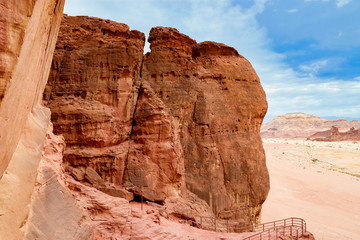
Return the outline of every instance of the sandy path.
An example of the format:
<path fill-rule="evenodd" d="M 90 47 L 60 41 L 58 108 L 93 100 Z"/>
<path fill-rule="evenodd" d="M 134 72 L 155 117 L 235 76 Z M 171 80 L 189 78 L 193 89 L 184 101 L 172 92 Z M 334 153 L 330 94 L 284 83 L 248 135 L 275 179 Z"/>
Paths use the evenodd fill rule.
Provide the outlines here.
<path fill-rule="evenodd" d="M 282 141 L 265 139 L 264 143 L 271 180 L 271 189 L 268 198 L 264 204 L 262 218 L 263 222 L 294 216 L 304 218 L 307 222 L 308 230 L 313 233 L 317 240 L 345 240 L 347 239 L 360 240 L 360 177 L 354 177 L 337 171 L 345 171 L 355 173 L 360 172 L 360 156 L 359 143 L 339 143 L 337 148 L 336 144 L 322 143 L 317 143 L 298 141 Z"/>

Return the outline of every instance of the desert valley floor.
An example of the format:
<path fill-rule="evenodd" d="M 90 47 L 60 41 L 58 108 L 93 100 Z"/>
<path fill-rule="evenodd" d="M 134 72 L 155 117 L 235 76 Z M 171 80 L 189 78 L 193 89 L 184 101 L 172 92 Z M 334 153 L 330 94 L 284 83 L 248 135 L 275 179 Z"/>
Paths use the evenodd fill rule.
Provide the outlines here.
<path fill-rule="evenodd" d="M 263 206 L 262 222 L 289 217 L 301 217 L 307 221 L 308 230 L 313 233 L 317 240 L 353 240 L 360 239 L 360 142 L 317 142 L 297 140 L 271 139 L 263 139 L 267 159 L 267 163 L 270 174 L 271 189 L 268 197 Z"/>

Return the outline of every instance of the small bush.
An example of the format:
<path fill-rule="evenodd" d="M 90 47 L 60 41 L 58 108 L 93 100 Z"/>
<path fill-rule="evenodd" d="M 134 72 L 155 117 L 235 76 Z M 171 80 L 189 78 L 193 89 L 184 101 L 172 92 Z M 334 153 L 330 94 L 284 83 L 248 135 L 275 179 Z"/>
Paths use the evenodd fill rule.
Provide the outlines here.
<path fill-rule="evenodd" d="M 314 163 L 319 162 L 319 160 L 315 158 L 313 158 L 312 161 Z"/>

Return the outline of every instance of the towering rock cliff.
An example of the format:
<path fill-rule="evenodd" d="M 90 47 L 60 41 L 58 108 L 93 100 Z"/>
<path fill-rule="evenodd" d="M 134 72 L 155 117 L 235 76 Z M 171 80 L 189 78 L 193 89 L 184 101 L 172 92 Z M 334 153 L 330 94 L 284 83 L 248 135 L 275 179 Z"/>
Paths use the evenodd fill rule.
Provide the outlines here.
<path fill-rule="evenodd" d="M 41 106 L 42 95 L 48 76 L 62 15 L 64 0 L 26 0 L 22 1 L 8 0 L 0 2 L 0 180 L 0 239 L 22 239 L 29 217 L 31 199 L 36 181 L 37 171 L 41 156 L 46 134 L 50 121 L 50 110 Z"/>
<path fill-rule="evenodd" d="M 61 32 L 59 36 L 53 60 L 52 69 L 44 95 L 51 108 L 55 134 L 61 134 L 66 138 L 67 150 L 63 160 L 76 167 L 83 166 L 89 166 L 101 173 L 105 180 L 118 185 L 122 183 L 122 175 L 125 159 L 128 155 L 129 137 L 132 130 L 133 114 L 138 94 L 140 71 L 145 40 L 144 34 L 137 31 L 130 31 L 127 25 L 95 18 L 77 17 L 64 17 L 61 26 Z"/>
<path fill-rule="evenodd" d="M 64 164 L 71 175 L 84 176 L 87 168 L 94 169 L 102 179 L 97 184 L 121 188 L 125 187 L 136 194 L 141 194 L 160 202 L 170 197 L 186 198 L 187 188 L 210 205 L 214 213 L 223 218 L 243 219 L 246 224 L 258 220 L 262 203 L 266 198 L 269 188 L 269 182 L 260 135 L 260 127 L 267 108 L 265 96 L 258 77 L 249 62 L 234 49 L 222 44 L 211 42 L 199 43 L 172 28 L 157 27 L 152 29 L 149 36 L 151 52 L 143 57 L 144 35 L 137 31 L 130 31 L 126 25 L 96 18 L 80 17 L 65 17 L 62 23 L 51 72 L 44 96 L 45 102 L 51 109 L 55 133 L 64 135 L 67 146 L 64 153 Z M 84 177 L 75 177 L 80 181 L 86 184 Z"/>
<path fill-rule="evenodd" d="M 247 221 L 253 221 L 259 212 L 268 192 L 268 175 L 265 163 L 265 158 L 259 133 L 261 124 L 267 108 L 265 96 L 258 77 L 248 61 L 237 53 L 235 49 L 219 43 L 209 42 L 197 43 L 187 36 L 180 33 L 175 29 L 157 27 L 150 31 L 149 39 L 151 51 L 145 58 L 142 74 L 142 82 L 150 84 L 156 95 L 165 105 L 180 128 L 180 141 L 182 149 L 185 168 L 185 179 L 187 188 L 209 203 L 215 214 L 225 218 L 247 218 Z"/>

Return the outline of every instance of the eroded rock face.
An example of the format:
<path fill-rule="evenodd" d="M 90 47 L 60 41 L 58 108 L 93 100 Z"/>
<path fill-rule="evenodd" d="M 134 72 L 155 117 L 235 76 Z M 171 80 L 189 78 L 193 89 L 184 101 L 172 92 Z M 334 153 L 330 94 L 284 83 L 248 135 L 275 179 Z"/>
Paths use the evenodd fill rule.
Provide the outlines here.
<path fill-rule="evenodd" d="M 269 186 L 264 153 L 259 133 L 261 124 L 267 108 L 265 96 L 258 77 L 249 62 L 237 53 L 235 49 L 224 45 L 212 42 L 205 42 L 198 44 L 187 36 L 180 33 L 175 29 L 158 27 L 151 30 L 149 38 L 151 53 L 145 57 L 142 75 L 143 82 L 149 82 L 156 95 L 165 105 L 181 128 L 180 140 L 183 151 L 186 181 L 187 188 L 206 201 L 212 207 L 213 211 L 221 217 L 239 218 L 244 217 L 244 207 L 250 206 L 252 216 L 246 216 L 253 220 L 258 213 L 262 203 L 266 198 Z"/>
<path fill-rule="evenodd" d="M 63 160 L 74 167 L 84 167 L 89 166 L 94 169 L 107 181 L 118 185 L 122 183 L 122 176 L 129 147 L 129 137 L 132 130 L 132 125 L 135 103 L 137 99 L 139 84 L 139 77 L 145 39 L 144 34 L 137 31 L 130 31 L 127 25 L 97 18 L 81 17 L 70 17 L 64 16 L 61 26 L 61 32 L 56 47 L 50 76 L 44 97 L 52 111 L 52 118 L 55 134 L 63 134 L 66 140 L 67 147 Z"/>
<path fill-rule="evenodd" d="M 266 198 L 269 188 L 269 178 L 265 162 L 265 156 L 260 136 L 260 127 L 267 108 L 265 96 L 258 77 L 249 62 L 232 48 L 222 44 L 211 42 L 196 43 L 196 41 L 172 28 L 157 27 L 152 29 L 149 36 L 151 52 L 143 58 L 144 35 L 136 31 L 129 31 L 127 26 L 106 20 L 84 17 L 65 17 L 63 22 L 45 98 L 51 109 L 55 133 L 64 135 L 67 146 L 64 155 L 65 165 L 81 169 L 92 167 L 108 184 L 136 189 L 148 189 L 155 200 L 164 197 L 186 197 L 186 188 L 207 202 L 219 217 L 243 219 L 247 223 L 257 221 L 262 203 Z"/>
<path fill-rule="evenodd" d="M 145 38 L 143 33 L 134 30 L 130 31 L 127 25 L 97 18 L 81 17 L 69 17 L 65 16 L 61 26 L 62 33 L 59 37 L 53 62 L 52 69 L 44 97 L 52 111 L 52 119 L 55 133 L 64 135 L 67 146 L 64 156 L 64 162 L 76 168 L 85 168 L 89 166 L 96 170 L 106 182 L 119 186 L 142 186 L 158 191 L 158 195 L 178 196 L 184 187 L 183 175 L 184 171 L 183 162 L 180 157 L 179 130 L 165 106 L 150 88 L 141 83 L 140 78 Z"/>

